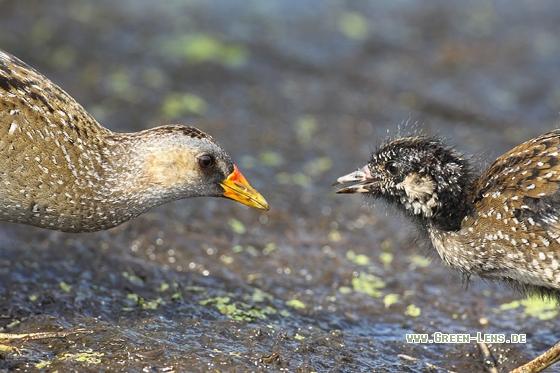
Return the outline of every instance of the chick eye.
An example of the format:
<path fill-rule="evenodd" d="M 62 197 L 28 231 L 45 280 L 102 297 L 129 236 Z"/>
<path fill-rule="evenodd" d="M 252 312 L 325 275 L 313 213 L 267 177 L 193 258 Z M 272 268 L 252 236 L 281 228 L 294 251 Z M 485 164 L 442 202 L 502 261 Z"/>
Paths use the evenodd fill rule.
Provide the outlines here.
<path fill-rule="evenodd" d="M 390 161 L 385 165 L 385 169 L 392 175 L 398 174 L 399 168 L 396 162 L 392 161 Z"/>
<path fill-rule="evenodd" d="M 198 158 L 198 163 L 201 168 L 205 169 L 214 166 L 215 162 L 214 158 L 212 156 L 208 155 L 203 155 Z"/>

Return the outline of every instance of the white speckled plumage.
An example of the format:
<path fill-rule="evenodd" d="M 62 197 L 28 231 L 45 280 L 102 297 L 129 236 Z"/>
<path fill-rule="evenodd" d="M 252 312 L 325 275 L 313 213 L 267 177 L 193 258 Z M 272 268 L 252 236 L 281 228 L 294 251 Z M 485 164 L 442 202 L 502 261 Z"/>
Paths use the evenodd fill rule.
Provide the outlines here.
<path fill-rule="evenodd" d="M 423 136 L 401 138 L 387 144 L 374 154 L 366 166 L 338 179 L 334 185 L 352 182 L 358 183 L 341 189 L 337 193 L 361 193 L 382 199 L 404 211 L 430 239 L 433 246 L 444 261 L 464 274 L 467 278 L 474 274 L 484 278 L 501 281 L 525 293 L 536 293 L 560 301 L 560 130 L 554 130 L 519 145 L 499 158 L 477 177 L 474 173 L 468 161 L 453 149 L 444 145 L 439 139 Z M 560 360 L 560 341 L 544 353 L 510 373 L 539 372 Z"/>
<path fill-rule="evenodd" d="M 29 224 L 47 228 L 73 232 L 92 231 L 111 228 L 137 216 L 154 206 L 177 199 L 201 196 L 225 196 L 260 209 L 268 209 L 266 202 L 259 193 L 252 189 L 233 164 L 229 156 L 212 137 L 193 127 L 170 125 L 129 134 L 115 133 L 101 126 L 71 97 L 45 77 L 18 59 L 0 50 L 0 220 Z M 199 164 L 202 155 L 211 157 L 213 164 L 206 169 Z"/>
<path fill-rule="evenodd" d="M 468 276 L 474 274 L 484 278 L 503 281 L 524 292 L 536 292 L 558 298 L 560 294 L 560 165 L 559 161 L 560 143 L 560 130 L 554 130 L 522 144 L 500 157 L 477 177 L 467 160 L 453 149 L 444 145 L 439 139 L 423 136 L 401 138 L 387 144 L 375 153 L 367 166 L 351 174 L 341 177 L 335 184 L 354 182 L 358 184 L 341 189 L 339 193 L 362 193 L 383 199 L 405 211 L 430 238 L 433 246 L 444 261 Z"/>

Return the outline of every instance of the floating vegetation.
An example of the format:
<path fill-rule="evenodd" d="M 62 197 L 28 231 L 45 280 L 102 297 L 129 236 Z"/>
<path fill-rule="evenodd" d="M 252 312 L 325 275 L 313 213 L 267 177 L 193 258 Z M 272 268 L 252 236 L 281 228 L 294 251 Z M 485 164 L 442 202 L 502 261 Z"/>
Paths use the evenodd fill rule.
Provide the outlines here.
<path fill-rule="evenodd" d="M 240 67 L 245 65 L 248 59 L 248 52 L 243 46 L 231 43 L 223 42 L 213 35 L 202 33 L 192 34 L 181 35 L 165 41 L 162 47 L 163 52 L 168 55 L 172 55 L 184 58 L 192 63 L 198 64 L 210 62 L 217 63 L 227 67 Z"/>
<path fill-rule="evenodd" d="M 311 186 L 312 182 L 311 178 L 301 172 L 291 173 L 285 172 L 281 172 L 276 175 L 276 182 L 279 184 L 291 184 L 298 185 L 304 187 Z"/>
<path fill-rule="evenodd" d="M 259 155 L 259 159 L 261 163 L 268 166 L 275 167 L 282 165 L 284 163 L 284 159 L 283 155 L 277 152 L 273 151 L 264 151 L 266 152 L 261 152 Z"/>
<path fill-rule="evenodd" d="M 87 350 L 73 354 L 71 353 L 66 353 L 59 358 L 59 360 L 64 361 L 70 359 L 81 362 L 84 362 L 88 364 L 100 364 L 102 360 L 98 358 L 104 356 L 104 353 L 96 352 L 88 348 Z"/>
<path fill-rule="evenodd" d="M 420 316 L 421 312 L 421 309 L 413 304 L 410 304 L 407 308 L 405 312 L 405 314 L 410 316 L 412 317 L 416 317 Z"/>
<path fill-rule="evenodd" d="M 240 221 L 234 218 L 230 218 L 228 222 L 233 232 L 239 234 L 244 234 L 246 231 L 246 229 L 243 223 Z"/>
<path fill-rule="evenodd" d="M 346 258 L 351 261 L 359 265 L 366 265 L 370 263 L 370 258 L 367 256 L 363 254 L 356 254 L 353 250 L 349 250 L 346 254 Z"/>
<path fill-rule="evenodd" d="M 358 13 L 354 12 L 344 12 L 338 21 L 338 28 L 341 33 L 348 38 L 358 40 L 366 40 L 369 33 L 369 22 L 367 18 Z"/>
<path fill-rule="evenodd" d="M 71 289 L 71 285 L 68 284 L 63 281 L 59 283 L 61 290 L 67 293 L 69 293 Z"/>
<path fill-rule="evenodd" d="M 298 309 L 305 309 L 307 306 L 301 301 L 296 299 L 293 299 L 286 301 L 286 305 Z"/>
<path fill-rule="evenodd" d="M 398 294 L 388 294 L 384 296 L 383 301 L 385 308 L 387 308 L 391 306 L 393 304 L 397 303 L 400 297 Z"/>
<path fill-rule="evenodd" d="M 412 254 L 414 255 L 409 255 L 407 258 L 408 260 L 413 266 L 422 268 L 427 267 L 431 264 L 431 260 L 423 256 L 416 254 Z"/>
<path fill-rule="evenodd" d="M 392 253 L 388 252 L 382 252 L 379 257 L 380 260 L 382 264 L 386 267 L 388 267 L 392 262 L 394 258 L 394 256 Z"/>
<path fill-rule="evenodd" d="M 205 114 L 207 107 L 206 101 L 202 98 L 194 94 L 190 93 L 173 92 L 167 95 L 163 101 L 162 108 L 161 107 L 162 116 L 167 120 L 175 120 L 186 114 L 191 114 L 201 116 Z"/>
<path fill-rule="evenodd" d="M 122 271 L 122 276 L 126 279 L 133 284 L 138 286 L 142 286 L 144 285 L 144 281 L 138 277 L 129 273 L 125 271 L 123 273 Z"/>
<path fill-rule="evenodd" d="M 127 294 L 127 299 L 132 303 L 131 307 L 124 307 L 123 310 L 126 311 L 132 311 L 136 305 L 145 310 L 156 310 L 161 304 L 165 304 L 165 301 L 159 297 L 154 300 L 147 300 L 135 293 Z"/>
<path fill-rule="evenodd" d="M 358 276 L 352 278 L 352 287 L 353 291 L 360 293 L 366 294 L 373 297 L 379 297 L 383 294 L 378 290 L 385 287 L 386 283 L 379 277 L 369 273 L 363 272 L 359 272 Z M 347 287 L 340 287 L 339 290 L 342 294 L 348 293 L 348 289 L 344 289 Z"/>
<path fill-rule="evenodd" d="M 82 362 L 88 364 L 88 365 L 93 364 L 97 365 L 101 363 L 101 358 L 106 354 L 99 352 L 94 352 L 91 348 L 83 351 L 75 353 L 66 353 L 59 357 L 55 357 L 55 359 L 61 361 L 72 360 L 78 362 Z M 35 365 L 35 369 L 44 369 L 49 367 L 52 363 L 52 361 L 41 361 Z"/>
<path fill-rule="evenodd" d="M 318 130 L 318 124 L 316 118 L 310 115 L 306 115 L 297 119 L 297 120 L 294 124 L 297 139 L 300 144 L 305 146 L 311 144 L 314 136 Z"/>
<path fill-rule="evenodd" d="M 311 176 L 312 178 L 316 178 L 320 176 L 332 168 L 333 160 L 329 157 L 325 156 L 321 156 L 313 159 L 305 163 L 303 167 L 305 174 Z"/>
<path fill-rule="evenodd" d="M 554 301 L 541 299 L 537 297 L 532 297 L 521 300 L 517 300 L 509 303 L 505 303 L 500 306 L 500 308 L 495 310 L 498 314 L 500 311 L 504 311 L 518 308 L 522 306 L 524 307 L 524 313 L 525 315 L 537 318 L 540 320 L 549 320 L 555 318 L 558 314 L 557 306 Z"/>
<path fill-rule="evenodd" d="M 256 319 L 265 319 L 269 316 L 278 314 L 282 317 L 289 317 L 290 315 L 289 311 L 280 310 L 280 311 L 269 305 L 257 305 L 254 303 L 262 303 L 273 299 L 272 295 L 256 288 L 252 294 L 243 295 L 241 301 L 237 301 L 233 299 L 234 295 L 229 293 L 227 296 L 210 298 L 199 301 L 199 305 L 214 305 L 219 311 L 221 313 L 234 320 L 245 321 L 252 321 Z"/>

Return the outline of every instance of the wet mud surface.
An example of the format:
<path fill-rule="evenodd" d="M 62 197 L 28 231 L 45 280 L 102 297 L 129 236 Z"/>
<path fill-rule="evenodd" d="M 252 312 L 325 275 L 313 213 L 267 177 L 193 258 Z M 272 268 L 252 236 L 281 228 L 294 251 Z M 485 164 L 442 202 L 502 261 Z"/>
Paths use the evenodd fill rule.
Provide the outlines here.
<path fill-rule="evenodd" d="M 211 134 L 227 150 L 250 183 L 264 195 L 272 209 L 268 212 L 254 211 L 226 199 L 195 199 L 172 202 L 110 231 L 87 234 L 67 234 L 6 223 L 0 223 L 0 325 L 5 333 L 49 333 L 44 338 L 3 341 L 0 362 L 2 371 L 258 372 L 263 371 L 318 372 L 483 372 L 485 362 L 476 343 L 410 344 L 406 340 L 407 333 L 525 333 L 528 343 L 489 343 L 489 348 L 503 373 L 538 355 L 560 338 L 557 308 L 521 301 L 520 296 L 505 288 L 477 280 L 466 285 L 459 274 L 441 264 L 433 251 L 418 240 L 412 226 L 381 204 L 355 196 L 339 196 L 331 186 L 337 177 L 365 164 L 371 151 L 388 135 L 421 129 L 424 133 L 442 136 L 482 166 L 521 142 L 558 126 L 560 101 L 560 5 L 555 2 L 441 1 L 357 2 L 331 1 L 71 1 L 28 2 L 1 0 L 0 5 L 0 47 L 26 61 L 70 93 L 105 126 L 123 133 L 168 123 L 191 124 Z"/>

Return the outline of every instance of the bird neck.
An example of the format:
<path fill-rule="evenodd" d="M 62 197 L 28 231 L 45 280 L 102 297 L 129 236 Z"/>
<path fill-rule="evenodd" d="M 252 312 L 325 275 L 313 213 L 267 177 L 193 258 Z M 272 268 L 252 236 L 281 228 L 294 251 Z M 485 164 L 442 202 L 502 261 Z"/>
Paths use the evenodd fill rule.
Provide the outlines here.
<path fill-rule="evenodd" d="M 445 193 L 440 194 L 440 207 L 437 209 L 432 217 L 428 218 L 428 225 L 433 229 L 444 231 L 457 231 L 461 229 L 461 224 L 464 219 L 472 213 L 473 209 L 473 204 L 469 196 L 468 190 L 464 190 L 457 194 L 448 195 Z"/>
<path fill-rule="evenodd" d="M 434 191 L 433 195 L 426 201 L 431 202 L 431 205 L 424 204 L 428 213 L 422 210 L 421 213 L 415 214 L 408 210 L 409 215 L 412 215 L 422 227 L 445 232 L 460 230 L 462 221 L 468 216 L 472 214 L 475 200 L 473 192 L 474 188 L 473 185 L 476 178 L 468 165 L 463 164 L 461 174 L 454 177 L 452 181 L 440 179 L 435 181 L 438 186 Z"/>
<path fill-rule="evenodd" d="M 173 200 L 194 196 L 195 190 L 189 191 L 186 184 L 186 189 L 177 187 L 180 182 L 179 177 L 183 180 L 189 180 L 188 171 L 179 172 L 176 165 L 186 162 L 182 159 L 177 159 L 184 156 L 184 152 L 175 144 L 171 143 L 164 137 L 152 136 L 152 129 L 140 132 L 134 133 L 113 133 L 108 143 L 107 152 L 113 153 L 106 158 L 111 172 L 106 174 L 107 181 L 120 197 L 140 213 L 144 212 L 150 208 Z"/>

